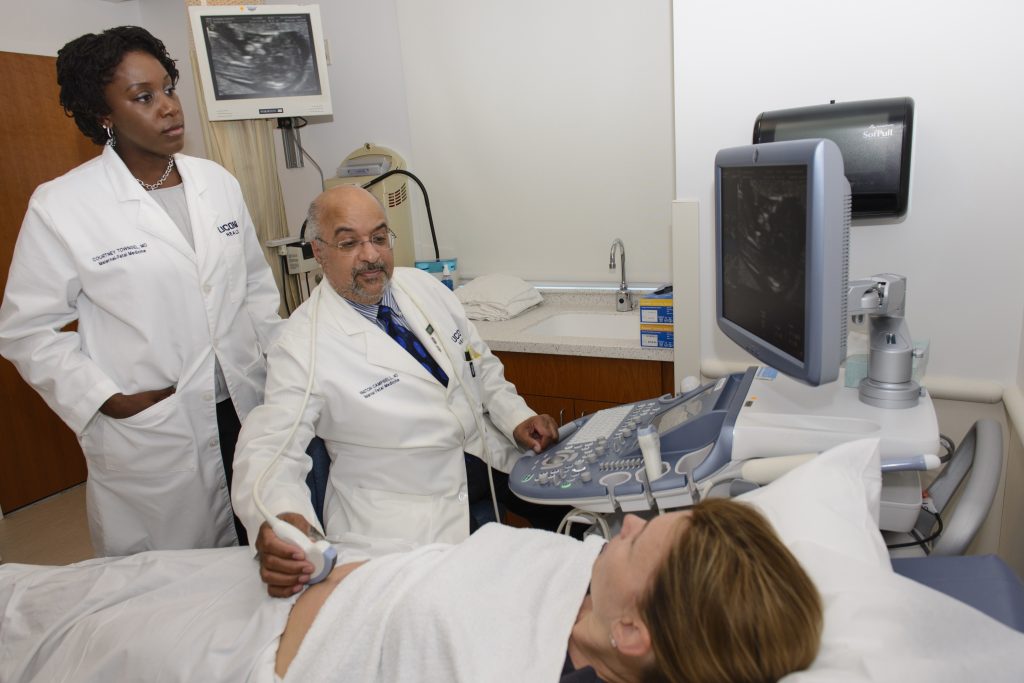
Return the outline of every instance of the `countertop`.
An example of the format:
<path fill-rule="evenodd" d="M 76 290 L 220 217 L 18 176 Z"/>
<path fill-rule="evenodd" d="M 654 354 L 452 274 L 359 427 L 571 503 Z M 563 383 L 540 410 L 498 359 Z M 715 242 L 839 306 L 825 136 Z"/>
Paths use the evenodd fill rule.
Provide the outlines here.
<path fill-rule="evenodd" d="M 544 300 L 536 306 L 507 321 L 474 321 L 475 326 L 492 351 L 499 351 L 632 359 L 659 361 L 674 361 L 674 350 L 670 348 L 652 348 L 640 346 L 639 333 L 635 340 L 611 339 L 592 337 L 555 337 L 532 334 L 528 328 L 556 314 L 576 312 L 598 312 L 621 316 L 634 316 L 639 322 L 639 307 L 630 312 L 619 313 L 615 311 L 615 290 L 577 290 L 569 289 L 547 290 L 539 288 Z"/>

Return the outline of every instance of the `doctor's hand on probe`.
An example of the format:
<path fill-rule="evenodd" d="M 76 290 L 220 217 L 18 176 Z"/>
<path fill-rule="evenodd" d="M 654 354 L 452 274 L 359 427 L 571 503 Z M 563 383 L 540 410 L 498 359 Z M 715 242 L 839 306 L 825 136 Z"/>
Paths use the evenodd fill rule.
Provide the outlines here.
<path fill-rule="evenodd" d="M 269 595 L 273 597 L 288 597 L 302 590 L 309 580 L 314 570 L 313 564 L 307 561 L 303 552 L 294 545 L 278 537 L 266 521 L 261 526 L 254 545 L 257 551 L 260 564 L 260 575 L 267 587 Z M 284 520 L 304 533 L 308 534 L 311 528 L 310 524 L 302 515 L 292 512 L 278 514 L 279 519 Z"/>
<path fill-rule="evenodd" d="M 550 415 L 536 415 L 525 420 L 514 429 L 513 435 L 518 445 L 525 450 L 529 449 L 538 454 L 558 440 L 558 425 Z"/>
<path fill-rule="evenodd" d="M 151 390 L 129 395 L 119 393 L 112 395 L 100 406 L 99 411 L 110 418 L 121 419 L 131 417 L 162 401 L 175 393 L 175 385 L 163 389 Z"/>

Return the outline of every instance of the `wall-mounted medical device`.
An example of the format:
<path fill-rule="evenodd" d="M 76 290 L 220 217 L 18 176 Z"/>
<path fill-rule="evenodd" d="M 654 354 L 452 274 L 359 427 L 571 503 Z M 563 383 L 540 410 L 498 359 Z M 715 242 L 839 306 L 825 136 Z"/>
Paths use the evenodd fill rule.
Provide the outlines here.
<path fill-rule="evenodd" d="M 831 139 L 842 152 L 846 175 L 852 188 L 852 218 L 873 217 L 903 217 L 908 209 L 914 108 L 914 100 L 909 97 L 895 98 L 836 103 L 764 112 L 758 115 L 754 125 L 753 142 L 758 143 L 813 138 Z"/>
<path fill-rule="evenodd" d="M 389 228 L 397 235 L 394 250 L 394 261 L 396 266 L 414 266 L 415 248 L 410 197 L 407 178 L 402 175 L 393 175 L 367 188 L 384 206 Z M 325 189 L 347 184 L 363 186 L 384 174 L 396 170 L 405 170 L 406 166 L 404 159 L 390 148 L 366 143 L 347 156 L 339 166 L 336 177 L 325 180 L 324 185 Z"/>
<path fill-rule="evenodd" d="M 282 301 L 288 313 L 309 297 L 314 288 L 323 278 L 322 269 L 314 257 L 311 244 L 299 236 L 287 236 L 266 241 L 264 245 L 278 255 L 278 264 L 281 280 L 279 285 L 282 296 Z"/>
<path fill-rule="evenodd" d="M 190 21 L 207 115 L 210 121 L 320 116 L 332 115 L 332 104 L 327 68 L 328 60 L 318 5 L 250 5 L 189 6 Z"/>

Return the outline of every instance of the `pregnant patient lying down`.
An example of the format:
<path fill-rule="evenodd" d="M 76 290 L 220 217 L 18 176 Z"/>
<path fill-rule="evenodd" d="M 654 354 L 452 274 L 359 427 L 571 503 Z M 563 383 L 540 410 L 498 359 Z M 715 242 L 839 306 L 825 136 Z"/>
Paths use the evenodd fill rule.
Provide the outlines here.
<path fill-rule="evenodd" d="M 626 515 L 620 533 L 607 543 L 593 536 L 582 542 L 548 532 L 488 525 L 458 545 L 437 544 L 336 567 L 328 579 L 292 599 L 268 598 L 248 548 L 153 552 L 115 560 L 99 560 L 68 567 L 0 567 L 0 681 L 216 680 L 227 681 L 454 681 L 739 681 L 772 680 L 809 666 L 817 653 L 822 623 L 820 600 L 813 584 L 758 511 L 743 503 L 713 499 L 684 512 L 665 513 L 648 520 Z"/>
<path fill-rule="evenodd" d="M 627 515 L 619 535 L 607 543 L 593 537 L 583 542 L 545 532 L 488 525 L 459 545 L 430 545 L 411 550 L 360 546 L 357 539 L 340 547 L 342 561 L 373 560 L 337 567 L 329 580 L 289 599 L 269 598 L 250 548 L 153 552 L 62 567 L 0 565 L 0 680 L 4 683 L 144 680 L 273 683 L 278 676 L 286 681 L 524 683 L 603 681 L 769 681 L 785 676 L 785 683 L 813 683 L 920 680 L 936 683 L 1024 681 L 1024 636 L 969 606 L 894 573 L 878 528 L 880 477 L 877 440 L 861 440 L 831 449 L 736 502 L 709 500 L 686 512 L 660 515 L 648 521 Z"/>

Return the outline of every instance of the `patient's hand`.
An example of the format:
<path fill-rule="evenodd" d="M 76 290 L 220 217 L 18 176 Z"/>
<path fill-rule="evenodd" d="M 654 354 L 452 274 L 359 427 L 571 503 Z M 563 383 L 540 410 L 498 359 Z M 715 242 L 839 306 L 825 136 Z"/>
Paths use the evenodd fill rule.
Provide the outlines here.
<path fill-rule="evenodd" d="M 264 522 L 260 528 L 255 544 L 260 564 L 260 576 L 267 585 L 269 595 L 276 597 L 288 597 L 300 591 L 309 580 L 314 569 L 313 565 L 305 559 L 304 553 L 297 547 L 283 540 L 275 534 L 268 523 Z M 291 524 L 305 533 L 309 532 L 311 525 L 301 514 L 290 512 L 279 514 L 279 518 Z"/>

